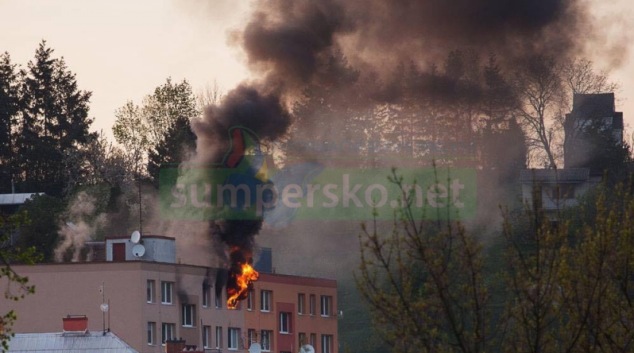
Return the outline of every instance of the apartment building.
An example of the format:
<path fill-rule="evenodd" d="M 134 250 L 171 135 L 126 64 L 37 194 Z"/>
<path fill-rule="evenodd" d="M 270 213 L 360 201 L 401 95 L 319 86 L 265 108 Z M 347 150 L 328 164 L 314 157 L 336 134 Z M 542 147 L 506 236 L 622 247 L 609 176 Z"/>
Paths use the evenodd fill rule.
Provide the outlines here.
<path fill-rule="evenodd" d="M 14 331 L 18 333 L 57 332 L 60 318 L 70 315 L 85 315 L 91 318 L 87 329 L 94 332 L 110 330 L 137 351 L 143 353 L 165 352 L 164 342 L 177 339 L 187 342 L 187 347 L 210 352 L 246 352 L 250 345 L 258 342 L 266 352 L 298 352 L 301 344 L 313 343 L 317 352 L 338 353 L 336 281 L 324 279 L 263 273 L 253 287 L 248 298 L 235 309 L 227 309 L 225 289 L 219 287 L 222 270 L 206 267 L 175 263 L 173 256 L 174 238 L 151 236 L 143 236 L 143 242 L 147 251 L 140 257 L 131 250 L 135 244 L 121 238 L 106 239 L 106 262 L 94 262 L 42 264 L 34 266 L 13 266 L 17 272 L 28 277 L 36 287 L 36 293 L 18 302 L 9 302 L 0 297 L 0 307 L 14 309 L 19 318 L 14 326 Z M 105 302 L 108 311 L 103 310 Z"/>

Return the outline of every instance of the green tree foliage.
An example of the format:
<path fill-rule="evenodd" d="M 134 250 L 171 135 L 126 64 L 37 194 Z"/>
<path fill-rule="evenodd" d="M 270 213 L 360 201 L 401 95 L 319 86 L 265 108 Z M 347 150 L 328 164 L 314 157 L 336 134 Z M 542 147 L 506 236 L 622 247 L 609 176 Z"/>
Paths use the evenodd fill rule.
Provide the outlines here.
<path fill-rule="evenodd" d="M 378 233 L 363 225 L 360 237 L 361 261 L 356 284 L 369 305 L 375 329 L 394 352 L 601 352 L 625 352 L 631 350 L 634 326 L 634 217 L 634 196 L 630 182 L 613 187 L 601 187 L 592 201 L 593 214 L 576 225 L 563 213 L 558 215 L 559 222 L 552 222 L 537 206 L 529 205 L 519 214 L 504 213 L 502 232 L 505 250 L 485 251 L 480 240 L 458 222 L 437 223 L 413 220 L 411 207 L 412 195 L 408 197 L 407 206 L 398 211 L 391 234 Z M 395 174 L 391 180 L 400 183 Z M 584 212 L 578 209 L 570 214 Z M 497 265 L 487 266 L 488 261 Z"/>
<path fill-rule="evenodd" d="M 411 206 L 415 196 L 410 193 L 406 198 L 406 206 L 396 214 L 393 231 L 389 234 L 376 233 L 377 226 L 369 227 L 363 224 L 360 237 L 361 257 L 359 272 L 356 278 L 358 289 L 369 304 L 375 329 L 394 352 L 484 352 L 490 347 L 490 315 L 488 306 L 489 296 L 483 274 L 484 264 L 480 246 L 461 223 L 416 221 Z M 403 181 L 394 172 L 389 180 L 401 186 Z"/>
<path fill-rule="evenodd" d="M 177 163 L 185 160 L 186 153 L 192 150 L 195 145 L 195 136 L 191 129 L 190 121 L 200 115 L 197 105 L 196 98 L 193 94 L 190 84 L 185 80 L 180 83 L 173 83 L 169 77 L 165 84 L 156 88 L 152 94 L 145 97 L 142 106 L 138 106 L 130 101 L 116 111 L 116 119 L 113 129 L 114 137 L 124 148 L 131 160 L 136 161 L 135 172 L 141 175 L 148 175 L 154 183 L 158 183 L 158 173 L 162 164 L 169 163 Z"/>
<path fill-rule="evenodd" d="M 174 84 L 169 78 L 165 84 L 156 88 L 147 105 L 148 112 L 152 125 L 157 127 L 154 139 L 156 143 L 149 152 L 148 159 L 148 172 L 154 184 L 158 185 L 159 174 L 161 165 L 170 164 L 177 164 L 187 159 L 188 154 L 195 150 L 196 137 L 191 128 L 191 120 L 199 116 L 196 99 L 188 82 L 184 80 L 183 82 Z"/>
<path fill-rule="evenodd" d="M 16 151 L 15 146 L 15 141 L 16 137 L 13 132 L 18 122 L 18 114 L 20 110 L 20 94 L 19 89 L 20 82 L 16 66 L 11 61 L 10 55 L 6 52 L 0 56 L 0 192 L 9 192 L 11 189 L 11 182 L 16 175 L 15 165 L 16 161 L 15 156 Z"/>
<path fill-rule="evenodd" d="M 89 103 L 91 92 L 79 90 L 74 74 L 68 70 L 63 58 L 57 59 L 52 57 L 53 49 L 47 47 L 44 40 L 37 49 L 35 59 L 28 64 L 28 69 L 21 72 L 22 82 L 22 94 L 20 98 L 21 116 L 16 130 L 17 166 L 20 170 L 19 191 L 45 192 L 50 195 L 61 196 L 66 188 L 67 176 L 64 169 L 64 156 L 82 148 L 89 140 L 91 136 L 88 130 L 93 120 L 88 117 Z"/>
<path fill-rule="evenodd" d="M 25 213 L 17 213 L 10 217 L 0 217 L 0 283 L 5 286 L 3 294 L 6 299 L 17 301 L 22 299 L 27 295 L 35 293 L 35 286 L 29 283 L 28 277 L 22 276 L 11 267 L 11 264 L 17 263 L 24 264 L 33 264 L 40 259 L 34 247 L 21 247 L 13 244 L 13 237 L 17 231 L 21 226 L 29 223 L 29 219 Z M 12 325 L 17 320 L 17 316 L 13 310 L 5 311 L 0 308 L 0 351 L 5 352 L 8 348 L 8 342 L 13 336 Z"/>
<path fill-rule="evenodd" d="M 20 211 L 27 213 L 30 222 L 20 227 L 18 242 L 22 248 L 34 248 L 40 256 L 40 260 L 44 262 L 52 262 L 54 259 L 53 252 L 58 243 L 59 215 L 64 210 L 65 204 L 61 199 L 55 197 L 44 195 L 35 195 L 21 206 Z"/>

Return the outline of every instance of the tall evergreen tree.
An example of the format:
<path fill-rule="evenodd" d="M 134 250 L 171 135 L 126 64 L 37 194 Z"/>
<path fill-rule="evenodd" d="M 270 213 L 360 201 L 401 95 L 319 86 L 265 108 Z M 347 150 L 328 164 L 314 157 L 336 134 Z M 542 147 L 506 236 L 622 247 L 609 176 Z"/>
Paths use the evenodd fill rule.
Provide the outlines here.
<path fill-rule="evenodd" d="M 17 141 L 19 164 L 22 171 L 20 191 L 42 191 L 52 195 L 60 195 L 64 193 L 67 176 L 64 167 L 64 157 L 85 145 L 91 135 L 88 130 L 93 120 L 88 117 L 90 92 L 78 90 L 75 74 L 69 71 L 63 59 L 52 58 L 53 49 L 47 47 L 43 40 L 37 49 L 34 61 L 29 62 L 27 70 L 22 71 L 23 81 L 22 114 Z"/>
<path fill-rule="evenodd" d="M 9 54 L 6 52 L 0 56 L 0 192 L 9 192 L 11 189 L 11 183 L 16 173 L 15 168 L 15 150 L 13 130 L 16 125 L 20 108 L 19 89 L 19 78 L 16 69 L 16 65 L 11 63 L 11 59 Z"/>

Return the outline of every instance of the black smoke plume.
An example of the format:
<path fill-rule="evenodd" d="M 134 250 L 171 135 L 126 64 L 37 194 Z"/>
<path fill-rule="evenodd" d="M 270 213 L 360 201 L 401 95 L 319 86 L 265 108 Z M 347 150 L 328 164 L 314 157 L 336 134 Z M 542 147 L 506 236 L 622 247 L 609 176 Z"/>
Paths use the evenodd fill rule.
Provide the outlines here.
<path fill-rule="evenodd" d="M 273 141 L 285 136 L 291 123 L 290 104 L 307 85 L 327 83 L 336 86 L 344 105 L 349 97 L 367 96 L 376 101 L 397 102 L 401 94 L 396 85 L 391 84 L 400 78 L 394 74 L 404 62 L 427 70 L 429 65 L 455 48 L 468 48 L 479 56 L 498 52 L 501 61 L 511 64 L 529 55 L 547 55 L 559 58 L 565 58 L 580 54 L 589 41 L 597 45 L 603 41 L 587 10 L 585 0 L 553 0 L 547 1 L 525 0 L 311 0 L 259 0 L 246 27 L 231 34 L 232 43 L 244 49 L 249 66 L 258 79 L 240 85 L 228 93 L 219 105 L 207 107 L 203 119 L 192 124 L 198 138 L 195 162 L 204 164 L 219 163 L 229 147 L 228 129 L 234 126 L 243 126 L 253 130 L 263 141 Z M 241 250 L 231 254 L 232 267 L 239 262 L 252 262 L 254 237 L 261 229 L 261 221 L 221 221 L 212 223 L 211 234 L 229 247 Z M 333 68 L 333 57 L 342 54 L 359 73 L 361 79 L 345 81 L 351 86 L 340 86 L 339 70 Z M 442 95 L 442 90 L 427 89 L 430 84 L 424 75 L 420 84 L 422 92 L 433 91 Z M 625 54 L 625 50 L 617 51 L 608 52 Z M 451 81 L 439 86 L 451 86 Z M 323 117 L 334 120 L 339 117 Z"/>

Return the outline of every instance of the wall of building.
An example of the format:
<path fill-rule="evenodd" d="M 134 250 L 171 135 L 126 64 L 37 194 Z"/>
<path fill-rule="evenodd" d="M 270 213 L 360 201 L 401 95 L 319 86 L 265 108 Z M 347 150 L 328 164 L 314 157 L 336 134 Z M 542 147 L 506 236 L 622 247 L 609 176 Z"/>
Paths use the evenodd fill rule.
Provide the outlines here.
<path fill-rule="evenodd" d="M 125 248 L 125 261 L 133 261 L 140 260 L 167 263 L 176 263 L 176 252 L 175 239 L 161 236 L 144 236 L 141 240 L 140 244 L 144 247 L 145 251 L 144 255 L 140 257 L 135 256 L 133 253 L 133 249 L 136 244 L 131 241 L 129 237 L 106 238 L 106 261 L 113 261 L 113 244 L 124 244 Z"/>
<path fill-rule="evenodd" d="M 26 296 L 23 300 L 16 302 L 8 302 L 0 295 L 0 308 L 14 309 L 18 317 L 13 330 L 18 333 L 41 333 L 62 331 L 61 319 L 70 314 L 88 316 L 88 329 L 92 331 L 103 331 L 103 316 L 100 307 L 102 303 L 101 286 L 105 283 L 105 299 L 110 301 L 109 317 L 111 330 L 129 344 L 138 350 L 144 337 L 135 318 L 140 318 L 142 314 L 142 306 L 138 304 L 145 300 L 144 293 L 139 286 L 141 282 L 141 262 L 113 263 L 49 264 L 34 266 L 13 266 L 18 273 L 29 277 L 29 283 L 35 285 L 35 294 Z M 108 319 L 106 314 L 106 325 Z"/>
<path fill-rule="evenodd" d="M 256 329 L 259 333 L 262 329 L 273 331 L 272 352 L 299 352 L 299 333 L 305 333 L 308 341 L 311 333 L 316 335 L 316 343 L 315 347 L 316 352 L 321 352 L 321 335 L 333 335 L 332 353 L 338 352 L 337 321 L 338 323 L 337 310 L 336 281 L 330 280 L 269 274 L 261 274 L 259 280 L 254 283 L 253 298 L 253 307 L 251 311 L 247 310 L 245 326 L 249 329 Z M 321 317 L 320 300 L 321 296 L 328 296 L 332 298 L 332 308 L 330 317 Z M 280 333 L 280 315 L 282 311 L 291 313 L 291 329 L 288 334 Z M 272 291 L 272 295 L 270 311 L 264 313 L 261 309 L 261 294 L 262 290 Z M 298 313 L 298 298 L 300 293 L 305 295 L 305 311 L 302 315 Z M 309 315 L 309 301 L 310 295 L 315 295 L 315 315 Z"/>
<path fill-rule="evenodd" d="M 157 353 L 165 351 L 161 341 L 161 323 L 171 323 L 175 325 L 175 338 L 182 338 L 188 345 L 203 346 L 203 325 L 211 328 L 211 348 L 216 347 L 215 332 L 217 326 L 222 328 L 222 352 L 228 353 L 228 328 L 240 329 L 240 352 L 248 348 L 248 329 L 273 331 L 273 352 L 286 351 L 297 352 L 299 348 L 298 332 L 315 333 L 317 338 L 316 352 L 321 352 L 319 345 L 322 334 L 333 335 L 333 352 L 337 352 L 337 322 L 336 281 L 328 280 L 268 274 L 262 274 L 259 281 L 254 284 L 255 294 L 253 310 L 249 311 L 244 301 L 237 310 L 226 309 L 226 294 L 221 290 L 220 307 L 215 306 L 215 270 L 205 267 L 154 262 L 130 261 L 123 262 L 48 264 L 33 266 L 14 266 L 18 273 L 28 276 L 36 288 L 36 293 L 18 302 L 8 302 L 0 296 L 0 308 L 14 309 L 19 318 L 14 328 L 17 333 L 44 332 L 62 332 L 61 318 L 69 314 L 89 316 L 88 330 L 93 331 L 102 331 L 101 286 L 105 283 L 105 299 L 110 302 L 110 330 L 141 353 Z M 316 315 L 298 315 L 297 310 L 298 293 L 305 293 L 307 311 L 309 294 L 314 294 L 316 298 Z M 195 305 L 195 318 L 193 327 L 183 327 L 182 304 Z M 279 315 L 280 311 L 291 312 L 292 330 L 287 334 L 279 334 Z M 332 314 L 329 318 L 320 316 L 319 299 L 321 295 L 332 296 Z M 273 293 L 270 312 L 261 312 L 259 294 L 262 290 L 269 290 Z M 163 304 L 161 296 L 161 282 L 173 283 L 172 304 Z M 148 322 L 156 322 L 153 346 L 147 343 Z M 203 283 L 210 284 L 209 306 L 203 307 Z M 147 280 L 154 281 L 154 295 L 151 304 L 147 299 Z"/>

